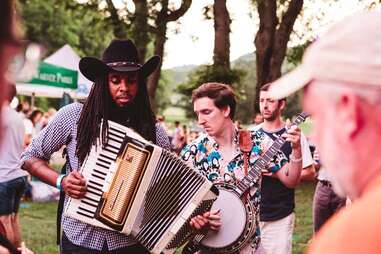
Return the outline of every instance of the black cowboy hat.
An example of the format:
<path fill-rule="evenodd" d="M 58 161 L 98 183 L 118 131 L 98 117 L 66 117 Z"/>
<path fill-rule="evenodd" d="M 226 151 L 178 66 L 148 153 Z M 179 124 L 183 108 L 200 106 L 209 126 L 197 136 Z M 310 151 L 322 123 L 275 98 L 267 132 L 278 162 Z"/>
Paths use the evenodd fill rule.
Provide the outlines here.
<path fill-rule="evenodd" d="M 106 49 L 103 53 L 101 60 L 93 57 L 85 57 L 80 60 L 79 64 L 79 68 L 83 75 L 91 81 L 95 82 L 96 77 L 107 74 L 111 72 L 134 72 L 139 71 L 143 77 L 147 77 L 155 71 L 160 62 L 160 56 L 155 56 L 151 57 L 147 62 L 143 64 L 139 64 L 139 59 L 137 49 L 133 42 L 130 40 L 126 40 L 114 39 Z"/>

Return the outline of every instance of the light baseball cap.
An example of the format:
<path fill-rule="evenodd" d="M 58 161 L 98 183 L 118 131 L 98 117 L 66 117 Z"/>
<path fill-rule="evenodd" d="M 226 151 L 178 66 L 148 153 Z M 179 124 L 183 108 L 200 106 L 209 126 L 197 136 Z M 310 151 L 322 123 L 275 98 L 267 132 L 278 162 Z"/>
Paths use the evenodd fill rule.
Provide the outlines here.
<path fill-rule="evenodd" d="M 303 57 L 302 62 L 297 68 L 270 84 L 269 95 L 275 99 L 281 99 L 300 89 L 313 80 L 321 80 L 341 82 L 348 84 L 355 84 L 361 86 L 376 87 L 381 88 L 381 11 L 374 11 L 370 12 L 362 12 L 346 18 L 332 26 L 325 34 L 308 47 Z"/>

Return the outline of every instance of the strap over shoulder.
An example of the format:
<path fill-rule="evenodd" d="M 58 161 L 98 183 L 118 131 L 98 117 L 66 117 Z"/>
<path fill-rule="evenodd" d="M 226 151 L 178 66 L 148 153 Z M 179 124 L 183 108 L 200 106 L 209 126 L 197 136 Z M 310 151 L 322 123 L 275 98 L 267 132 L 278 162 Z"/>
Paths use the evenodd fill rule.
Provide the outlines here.
<path fill-rule="evenodd" d="M 249 153 L 251 151 L 252 147 L 252 143 L 250 135 L 250 131 L 246 130 L 240 130 L 239 133 L 239 146 L 242 152 L 247 153 Z"/>

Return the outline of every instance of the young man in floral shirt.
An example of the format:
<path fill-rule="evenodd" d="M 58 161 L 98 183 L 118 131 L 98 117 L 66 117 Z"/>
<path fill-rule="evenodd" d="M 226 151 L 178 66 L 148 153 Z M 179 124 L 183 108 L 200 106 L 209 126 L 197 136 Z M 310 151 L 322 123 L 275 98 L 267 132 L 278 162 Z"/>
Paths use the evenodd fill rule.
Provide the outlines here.
<path fill-rule="evenodd" d="M 194 109 L 198 119 L 198 123 L 203 127 L 205 133 L 184 148 L 181 153 L 182 159 L 188 162 L 199 172 L 208 178 L 211 182 L 226 182 L 231 184 L 235 184 L 245 176 L 244 163 L 244 156 L 239 146 L 238 140 L 238 132 L 234 125 L 234 119 L 236 103 L 234 93 L 230 86 L 218 83 L 206 83 L 193 91 L 192 98 Z M 254 220 L 257 226 L 248 244 L 241 249 L 240 253 L 261 253 L 260 243 L 259 220 L 260 188 L 261 180 L 259 176 L 255 181 L 251 190 L 248 195 L 250 200 L 255 208 L 254 215 Z M 253 170 L 256 159 L 270 146 L 273 141 L 260 132 L 250 131 L 250 137 L 253 145 L 249 156 L 248 171 Z M 290 164 L 275 155 L 268 169 L 276 174 L 284 173 L 287 167 L 289 177 L 283 179 L 289 184 L 299 182 L 301 166 Z M 218 222 L 220 218 L 219 211 L 211 211 L 211 217 L 193 218 L 191 223 L 197 228 L 201 227 L 205 225 L 203 219 L 208 219 L 212 229 L 218 230 Z M 300 142 L 300 130 L 297 128 L 290 128 L 288 132 L 283 135 L 286 140 L 293 143 L 296 148 Z M 295 154 L 296 157 L 300 157 L 300 154 Z M 296 149 L 295 153 L 299 153 Z"/>

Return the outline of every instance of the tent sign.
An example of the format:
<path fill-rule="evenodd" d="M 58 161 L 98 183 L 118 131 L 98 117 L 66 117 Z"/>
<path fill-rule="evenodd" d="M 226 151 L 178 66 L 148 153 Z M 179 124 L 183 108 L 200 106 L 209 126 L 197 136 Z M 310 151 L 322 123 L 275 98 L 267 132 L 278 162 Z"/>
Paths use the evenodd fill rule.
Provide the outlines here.
<path fill-rule="evenodd" d="M 42 62 L 39 66 L 37 74 L 33 78 L 32 80 L 27 83 L 31 83 L 29 84 L 43 85 L 73 89 L 77 89 L 77 85 L 78 75 L 77 71 L 72 70 L 64 68 L 50 64 Z"/>

